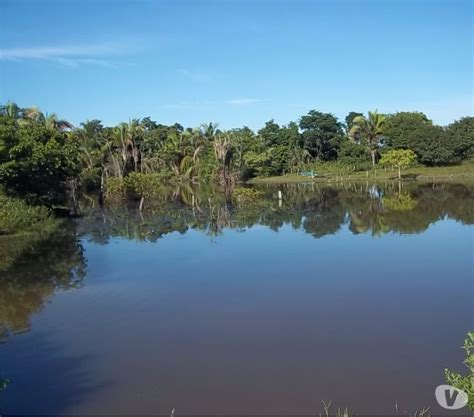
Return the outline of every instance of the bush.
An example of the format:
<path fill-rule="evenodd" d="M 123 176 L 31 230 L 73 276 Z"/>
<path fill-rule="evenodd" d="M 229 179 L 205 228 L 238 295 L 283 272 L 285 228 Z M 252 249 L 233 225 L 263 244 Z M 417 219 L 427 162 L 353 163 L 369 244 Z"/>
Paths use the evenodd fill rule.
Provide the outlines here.
<path fill-rule="evenodd" d="M 468 406 L 472 412 L 474 409 L 474 332 L 468 332 L 464 341 L 463 350 L 465 351 L 466 357 L 464 361 L 465 366 L 468 368 L 469 372 L 467 375 L 462 375 L 447 369 L 445 371 L 445 377 L 447 382 L 451 385 L 467 393 L 468 397 Z"/>
<path fill-rule="evenodd" d="M 162 178 L 160 174 L 152 173 L 148 173 L 150 174 L 131 172 L 123 181 L 128 198 L 155 198 L 161 195 L 162 191 Z"/>
<path fill-rule="evenodd" d="M 132 172 L 123 179 L 114 177 L 106 179 L 105 186 L 105 194 L 106 198 L 111 199 L 131 198 L 132 199 L 151 198 L 151 199 L 159 197 L 163 191 L 162 182 L 163 184 L 163 175 L 155 173 L 142 173 Z"/>
<path fill-rule="evenodd" d="M 53 226 L 55 222 L 53 218 L 50 215 L 50 210 L 41 206 L 32 206 L 27 204 L 21 200 L 16 198 L 12 198 L 0 193 L 0 235 L 10 235 L 23 232 L 30 232 L 35 229 Z"/>
<path fill-rule="evenodd" d="M 117 199 L 125 197 L 125 190 L 124 179 L 115 177 L 111 177 L 106 179 L 105 184 L 105 197 L 111 199 Z"/>

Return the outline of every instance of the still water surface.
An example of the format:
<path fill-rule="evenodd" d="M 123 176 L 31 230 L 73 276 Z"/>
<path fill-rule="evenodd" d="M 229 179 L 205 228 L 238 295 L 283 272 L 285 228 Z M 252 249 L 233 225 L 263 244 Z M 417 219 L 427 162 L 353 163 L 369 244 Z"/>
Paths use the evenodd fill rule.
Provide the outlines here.
<path fill-rule="evenodd" d="M 280 187 L 284 199 L 278 201 L 278 188 L 264 187 L 258 202 L 237 203 L 223 193 L 178 189 L 169 197 L 139 213 L 135 206 L 85 207 L 85 217 L 66 226 L 63 231 L 11 263 L 5 259 L 0 287 L 0 375 L 11 377 L 10 387 L 0 393 L 0 411 L 9 414 L 129 414 L 169 414 L 174 407 L 178 414 L 317 414 L 322 397 L 359 413 L 394 414 L 396 402 L 401 410 L 413 411 L 431 405 L 434 413 L 443 414 L 434 399 L 434 388 L 442 382 L 445 367 L 464 372 L 461 345 L 465 333 L 473 327 L 473 252 L 474 186 L 449 184 L 407 184 L 399 189 L 397 185 L 379 186 L 353 185 L 330 187 L 304 185 Z"/>

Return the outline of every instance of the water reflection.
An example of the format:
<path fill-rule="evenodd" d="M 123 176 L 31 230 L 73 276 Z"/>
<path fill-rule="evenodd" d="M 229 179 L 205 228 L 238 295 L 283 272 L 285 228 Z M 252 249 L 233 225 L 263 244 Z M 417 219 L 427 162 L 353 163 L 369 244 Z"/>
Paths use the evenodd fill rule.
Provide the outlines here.
<path fill-rule="evenodd" d="M 370 233 L 375 236 L 390 232 L 401 233 L 420 233 L 427 229 L 429 225 L 446 217 L 468 224 L 474 224 L 474 186 L 459 184 L 419 184 L 413 183 L 400 187 L 394 183 L 386 186 L 374 185 L 341 185 L 337 186 L 295 185 L 259 187 L 263 194 L 259 199 L 251 203 L 240 204 L 234 201 L 230 194 L 208 189 L 193 190 L 184 188 L 175 190 L 165 198 L 140 212 L 135 205 L 109 205 L 104 208 L 97 205 L 82 208 L 87 214 L 78 225 L 79 233 L 88 236 L 93 242 L 105 244 L 112 237 L 123 237 L 129 239 L 155 241 L 170 232 L 184 233 L 189 229 L 195 229 L 212 236 L 218 235 L 226 228 L 243 230 L 258 224 L 277 230 L 287 223 L 296 229 L 301 229 L 317 238 L 336 233 L 347 223 L 353 233 Z M 282 201 L 278 197 L 278 190 L 282 192 Z"/>
<path fill-rule="evenodd" d="M 397 400 L 414 410 L 433 402 L 433 386 L 443 382 L 443 368 L 462 366 L 463 354 L 458 347 L 472 323 L 472 228 L 462 227 L 474 223 L 474 189 L 471 185 L 406 183 L 381 185 L 348 184 L 329 187 L 317 184 L 259 187 L 262 197 L 251 203 L 238 203 L 231 194 L 209 188 L 194 189 L 183 187 L 172 190 L 140 212 L 137 203 L 99 205 L 94 197 L 82 201 L 84 217 L 71 222 L 62 232 L 43 240 L 35 238 L 2 247 L 5 256 L 0 263 L 0 326 L 2 337 L 0 372 L 13 379 L 1 399 L 0 410 L 14 414 L 166 414 L 175 406 L 181 414 L 281 414 L 299 410 L 304 414 L 314 413 L 323 397 L 356 409 L 387 415 Z M 366 403 L 365 392 L 373 392 L 374 402 Z M 54 303 L 43 308 L 56 292 Z M 27 403 L 24 394 L 34 391 Z M 31 329 L 20 337 L 8 337 Z M 81 291 L 61 291 L 80 287 Z"/>
<path fill-rule="evenodd" d="M 412 183 L 399 187 L 396 183 L 385 186 L 350 184 L 336 186 L 306 185 L 289 185 L 261 187 L 262 197 L 251 203 L 240 204 L 233 201 L 231 194 L 210 188 L 192 189 L 188 187 L 175 188 L 141 212 L 135 204 L 115 204 L 102 207 L 92 198 L 85 200 L 81 209 L 86 216 L 45 240 L 30 235 L 2 241 L 2 256 L 0 264 L 0 342 L 12 333 L 20 333 L 29 330 L 31 315 L 40 311 L 55 291 L 80 287 L 85 274 L 86 262 L 80 237 L 104 246 L 114 237 L 153 242 L 172 232 L 186 233 L 189 229 L 198 230 L 213 238 L 227 229 L 245 230 L 255 225 L 262 225 L 277 231 L 286 224 L 318 238 L 337 233 L 345 224 L 353 234 L 368 233 L 375 236 L 391 232 L 409 234 L 424 232 L 432 223 L 447 217 L 465 224 L 474 224 L 474 186 L 460 184 L 424 184 Z M 282 194 L 282 201 L 278 197 L 279 189 Z"/>
<path fill-rule="evenodd" d="M 31 315 L 42 310 L 48 299 L 58 290 L 64 290 L 81 286 L 85 273 L 86 262 L 84 256 L 82 247 L 73 229 L 69 227 L 54 233 L 44 240 L 36 236 L 28 235 L 17 237 L 7 242 L 2 253 L 4 257 L 4 268 L 0 268 L 1 277 L 0 282 L 0 341 L 5 340 L 9 334 L 18 334 L 29 330 Z"/>

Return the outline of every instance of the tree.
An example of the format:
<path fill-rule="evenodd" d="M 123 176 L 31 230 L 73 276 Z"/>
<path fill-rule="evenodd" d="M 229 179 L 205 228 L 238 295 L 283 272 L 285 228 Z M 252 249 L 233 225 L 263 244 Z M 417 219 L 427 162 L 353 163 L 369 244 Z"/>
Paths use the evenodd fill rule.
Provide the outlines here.
<path fill-rule="evenodd" d="M 48 129 L 41 123 L 32 121 L 27 125 L 17 125 L 16 121 L 8 116 L 0 116 L 0 181 L 9 193 L 22 196 L 31 203 L 39 203 L 50 207 L 57 204 L 64 204 L 69 191 L 76 192 L 69 188 L 69 182 L 77 178 L 79 166 L 79 146 L 67 133 Z"/>
<path fill-rule="evenodd" d="M 215 157 L 217 162 L 221 165 L 221 169 L 219 173 L 219 179 L 220 183 L 224 185 L 228 184 L 231 180 L 228 175 L 228 170 L 229 158 L 232 145 L 231 144 L 229 136 L 227 133 L 223 132 L 216 136 L 213 142 Z"/>
<path fill-rule="evenodd" d="M 446 133 L 447 137 L 453 148 L 456 159 L 461 160 L 469 159 L 474 157 L 474 117 L 465 117 L 447 126 Z"/>
<path fill-rule="evenodd" d="M 381 165 L 386 165 L 398 168 L 398 178 L 401 179 L 401 169 L 409 166 L 413 164 L 416 160 L 416 154 L 411 150 L 398 149 L 400 150 L 392 150 L 382 155 L 380 162 Z"/>
<path fill-rule="evenodd" d="M 345 130 L 347 135 L 349 136 L 349 133 L 353 125 L 353 121 L 355 117 L 362 116 L 363 116 L 363 113 L 357 113 L 359 112 L 350 111 L 345 118 Z M 357 135 L 349 138 L 351 139 L 358 143 L 360 138 L 357 137 Z"/>
<path fill-rule="evenodd" d="M 439 126 L 430 125 L 421 130 L 416 131 L 413 136 L 413 141 L 411 148 L 416 154 L 419 162 L 427 166 L 446 165 L 455 162 L 455 154 L 453 144 L 449 141 L 444 129 Z"/>
<path fill-rule="evenodd" d="M 337 152 L 339 145 L 343 133 L 342 126 L 334 115 L 313 110 L 306 115 L 301 117 L 299 124 L 300 129 L 303 131 L 302 135 L 304 146 L 312 156 L 320 160 L 331 160 L 337 158 Z"/>
<path fill-rule="evenodd" d="M 420 137 L 426 134 L 433 125 L 432 121 L 424 114 L 420 112 L 398 112 L 398 113 L 387 115 L 384 128 L 384 145 L 389 148 L 394 149 L 413 149 Z"/>
<path fill-rule="evenodd" d="M 372 157 L 372 165 L 375 166 L 378 153 L 378 149 L 384 132 L 385 116 L 374 111 L 375 112 L 368 112 L 368 117 L 360 116 L 356 116 L 353 120 L 353 124 L 349 134 L 353 137 L 356 135 L 361 135 L 366 141 Z"/>

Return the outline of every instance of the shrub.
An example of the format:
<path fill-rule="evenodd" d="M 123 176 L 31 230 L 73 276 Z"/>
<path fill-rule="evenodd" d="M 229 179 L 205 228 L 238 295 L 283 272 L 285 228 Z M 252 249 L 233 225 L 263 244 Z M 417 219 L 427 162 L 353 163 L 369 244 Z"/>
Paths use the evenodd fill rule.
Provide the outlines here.
<path fill-rule="evenodd" d="M 0 235 L 9 235 L 24 232 L 29 232 L 40 227 L 53 226 L 55 220 L 50 215 L 50 210 L 41 206 L 32 206 L 17 198 L 12 198 L 0 193 Z"/>
<path fill-rule="evenodd" d="M 114 199 L 121 198 L 125 197 L 125 187 L 124 182 L 122 178 L 112 177 L 106 179 L 105 184 L 105 194 L 106 198 Z"/>
<path fill-rule="evenodd" d="M 123 180 L 124 184 L 127 195 L 132 198 L 155 198 L 162 194 L 162 178 L 160 174 L 152 173 L 140 173 L 132 172 Z"/>
<path fill-rule="evenodd" d="M 470 410 L 474 410 L 474 332 L 468 332 L 464 341 L 463 349 L 467 355 L 464 363 L 469 370 L 468 374 L 464 376 L 448 369 L 445 370 L 445 377 L 447 382 L 451 385 L 467 393 L 468 397 L 468 406 Z"/>

